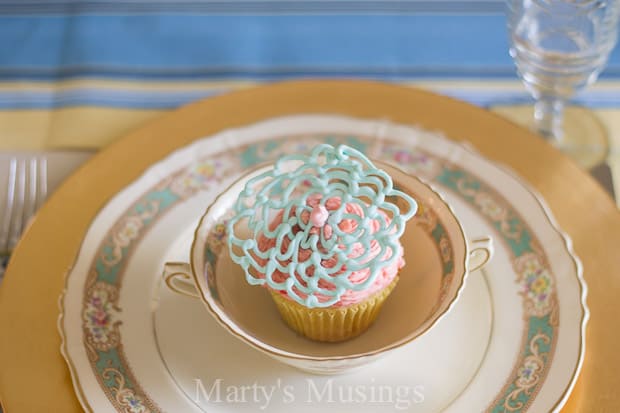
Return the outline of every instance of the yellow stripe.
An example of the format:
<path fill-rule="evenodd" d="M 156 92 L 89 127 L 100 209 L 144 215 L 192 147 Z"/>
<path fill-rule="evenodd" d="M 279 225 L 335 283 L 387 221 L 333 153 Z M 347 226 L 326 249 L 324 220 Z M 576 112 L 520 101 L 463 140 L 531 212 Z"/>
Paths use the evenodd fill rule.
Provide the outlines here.
<path fill-rule="evenodd" d="M 223 89 L 230 90 L 248 87 L 260 83 L 255 81 L 235 80 L 237 81 L 161 82 L 123 81 L 103 79 L 80 79 L 57 82 L 0 82 L 0 91 L 57 91 L 87 89 L 141 91 L 181 92 L 186 91 Z M 500 90 L 525 91 L 522 83 L 517 80 L 500 80 L 496 81 L 488 80 L 443 80 L 424 79 L 426 80 L 398 82 L 403 85 L 415 86 L 433 90 Z M 599 81 L 587 89 L 591 91 L 609 91 L 609 89 L 620 89 L 620 81 Z"/>
<path fill-rule="evenodd" d="M 67 108 L 50 111 L 40 110 L 16 111 L 0 111 L 0 150 L 27 150 L 75 148 L 100 148 L 145 123 L 166 112 L 162 110 L 132 110 L 108 108 L 82 107 L 80 108 Z"/>
<path fill-rule="evenodd" d="M 0 111 L 0 149 L 99 148 L 168 110 L 147 110 L 95 107 L 75 107 L 50 110 L 14 110 Z M 0 83 L 0 90 L 23 90 L 30 88 L 42 90 L 46 88 L 63 89 L 94 87 L 171 91 L 180 89 L 219 88 L 234 89 L 248 87 L 256 83 L 243 81 L 219 82 L 146 83 L 98 80 L 74 80 L 57 83 Z M 401 84 L 421 87 L 432 90 L 503 89 L 512 89 L 519 90 L 523 87 L 517 82 L 503 81 L 490 82 L 454 81 L 449 80 L 427 81 L 417 82 L 401 82 Z M 620 150 L 620 109 L 599 109 L 597 111 L 611 132 L 612 147 L 616 151 Z M 590 89 L 601 89 L 620 88 L 620 82 L 599 82 Z"/>
<path fill-rule="evenodd" d="M 149 110 L 95 107 L 75 107 L 50 110 L 12 110 L 0 111 L 0 150 L 22 150 L 96 148 L 102 147 L 148 121 L 168 111 L 169 110 Z M 168 91 L 198 90 L 221 89 L 231 90 L 253 86 L 255 82 L 243 81 L 221 82 L 191 82 L 148 83 L 96 80 L 74 80 L 55 83 L 17 82 L 0 82 L 0 91 L 57 91 L 86 88 L 119 89 L 123 90 Z"/>

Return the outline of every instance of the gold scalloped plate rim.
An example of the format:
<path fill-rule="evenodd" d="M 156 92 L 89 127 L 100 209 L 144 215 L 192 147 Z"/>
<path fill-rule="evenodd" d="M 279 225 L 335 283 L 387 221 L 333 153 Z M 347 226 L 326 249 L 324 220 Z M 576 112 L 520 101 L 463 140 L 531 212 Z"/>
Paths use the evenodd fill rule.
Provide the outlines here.
<path fill-rule="evenodd" d="M 580 334 L 580 346 L 579 355 L 568 385 L 552 409 L 555 412 L 559 411 L 567 401 L 577 381 L 584 360 L 587 322 L 590 316 L 590 311 L 587 305 L 587 297 L 588 289 L 583 273 L 583 265 L 574 250 L 572 240 L 568 234 L 561 230 L 544 198 L 528 182 L 524 180 L 510 167 L 502 163 L 488 159 L 467 142 L 447 139 L 441 130 L 425 129 L 431 132 L 435 132 L 441 135 L 439 138 L 459 146 L 473 155 L 481 157 L 490 162 L 519 183 L 536 201 L 553 230 L 559 235 L 564 242 L 564 246 L 573 263 L 580 291 L 580 307 L 582 311 Z M 65 273 L 63 289 L 59 297 L 60 313 L 57 319 L 57 329 L 61 339 L 60 352 L 70 372 L 73 387 L 79 402 L 84 410 L 90 413 L 95 412 L 88 403 L 80 383 L 77 371 L 67 350 L 66 334 L 63 322 L 65 309 L 64 302 L 67 292 L 69 277 L 76 263 L 84 243 L 85 235 L 70 266 Z M 203 139 L 208 139 L 208 137 L 202 137 L 190 143 L 175 149 L 162 158 L 156 160 L 124 187 L 115 192 L 117 194 L 130 185 L 148 174 L 155 165 L 173 155 L 178 151 L 188 147 Z M 332 113 L 330 114 L 353 119 L 369 119 L 364 117 L 340 113 Z M 95 213 L 91 224 L 108 204 L 109 199 Z M 239 126 L 224 127 L 208 136 L 223 132 L 227 129 L 238 128 Z M 280 117 L 284 117 L 289 115 L 283 115 L 263 119 L 252 124 Z M 498 114 L 486 112 L 492 116 L 501 118 Z M 313 113 L 316 115 L 325 114 L 320 112 Z"/>

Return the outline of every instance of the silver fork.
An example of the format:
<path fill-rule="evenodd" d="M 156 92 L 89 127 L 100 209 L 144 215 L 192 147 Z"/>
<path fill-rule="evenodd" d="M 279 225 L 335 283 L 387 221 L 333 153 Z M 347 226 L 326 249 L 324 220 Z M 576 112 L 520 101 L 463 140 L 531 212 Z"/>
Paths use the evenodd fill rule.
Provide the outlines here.
<path fill-rule="evenodd" d="M 9 162 L 8 180 L 5 207 L 0 228 L 0 281 L 3 276 L 11 253 L 17 244 L 25 227 L 30 219 L 39 208 L 47 196 L 47 160 L 43 157 L 33 157 L 29 159 L 22 159 L 12 158 Z"/>

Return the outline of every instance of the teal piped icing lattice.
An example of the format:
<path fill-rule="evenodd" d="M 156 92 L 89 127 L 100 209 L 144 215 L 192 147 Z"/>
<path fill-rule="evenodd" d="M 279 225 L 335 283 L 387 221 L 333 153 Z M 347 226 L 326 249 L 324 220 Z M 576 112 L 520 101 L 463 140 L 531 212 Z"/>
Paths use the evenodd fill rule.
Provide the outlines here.
<path fill-rule="evenodd" d="M 369 159 L 357 150 L 345 145 L 334 146 L 323 144 L 315 147 L 309 156 L 301 155 L 284 156 L 275 163 L 274 167 L 250 179 L 234 204 L 234 215 L 228 224 L 228 244 L 232 259 L 244 269 L 247 281 L 253 285 L 266 285 L 272 289 L 286 292 L 290 298 L 307 307 L 328 307 L 337 303 L 347 290 L 362 291 L 372 285 L 382 270 L 399 259 L 399 240 L 407 222 L 416 212 L 417 204 L 413 198 L 394 188 L 391 177 L 384 171 L 375 167 Z M 369 269 L 369 276 L 356 283 L 350 279 L 352 273 Z M 402 198 L 408 207 L 405 211 L 386 199 L 394 197 Z M 242 221 L 251 234 L 242 238 L 236 229 Z M 260 238 L 271 240 L 272 248 L 260 248 Z M 282 280 L 273 279 L 275 273 L 287 275 Z"/>

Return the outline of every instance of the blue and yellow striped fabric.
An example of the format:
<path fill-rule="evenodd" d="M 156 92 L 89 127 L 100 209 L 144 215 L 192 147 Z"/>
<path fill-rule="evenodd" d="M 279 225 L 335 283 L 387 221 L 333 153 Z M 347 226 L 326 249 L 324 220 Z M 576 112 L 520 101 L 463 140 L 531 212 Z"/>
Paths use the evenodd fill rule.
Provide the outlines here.
<path fill-rule="evenodd" d="M 528 100 L 515 75 L 513 63 L 508 55 L 503 0 L 464 1 L 454 0 L 313 0 L 225 0 L 164 1 L 160 0 L 106 0 L 88 1 L 18 0 L 0 2 L 0 146 L 38 147 L 97 146 L 104 144 L 150 118 L 188 102 L 259 82 L 301 77 L 361 77 L 425 85 L 481 105 Z M 598 86 L 590 89 L 581 98 L 587 105 L 611 108 L 620 106 L 620 50 L 616 48 Z"/>

